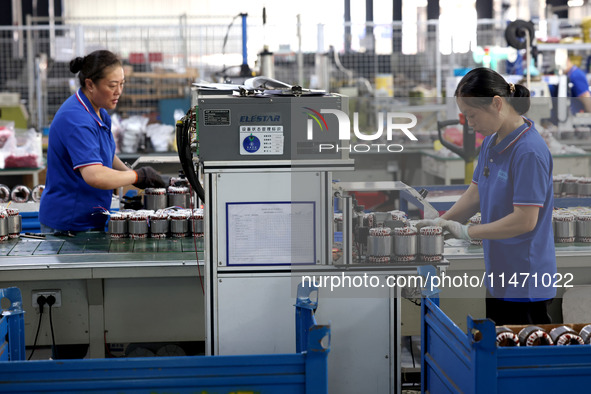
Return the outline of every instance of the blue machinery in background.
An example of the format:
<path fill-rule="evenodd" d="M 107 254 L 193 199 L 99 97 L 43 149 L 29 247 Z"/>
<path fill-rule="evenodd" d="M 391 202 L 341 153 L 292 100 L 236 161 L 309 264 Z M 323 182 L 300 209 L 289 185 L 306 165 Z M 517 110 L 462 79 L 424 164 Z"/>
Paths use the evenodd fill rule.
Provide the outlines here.
<path fill-rule="evenodd" d="M 178 393 L 212 392 L 217 393 L 304 393 L 313 394 L 328 393 L 327 364 L 330 342 L 330 326 L 316 324 L 313 314 L 318 302 L 309 300 L 310 293 L 316 289 L 299 288 L 296 305 L 297 353 L 289 354 L 224 356 L 149 357 L 135 358 L 25 361 L 24 320 L 20 290 L 16 288 L 0 289 L 0 297 L 10 299 L 10 308 L 2 313 L 0 336 L 9 340 L 0 346 L 0 360 L 8 362 L 0 363 L 0 392 L 29 392 L 62 393 L 66 392 L 135 393 L 171 392 Z"/>
<path fill-rule="evenodd" d="M 248 13 L 242 13 L 240 14 L 242 21 L 242 63 L 241 67 L 240 76 L 252 76 L 250 68 L 248 64 L 247 47 L 247 19 Z"/>

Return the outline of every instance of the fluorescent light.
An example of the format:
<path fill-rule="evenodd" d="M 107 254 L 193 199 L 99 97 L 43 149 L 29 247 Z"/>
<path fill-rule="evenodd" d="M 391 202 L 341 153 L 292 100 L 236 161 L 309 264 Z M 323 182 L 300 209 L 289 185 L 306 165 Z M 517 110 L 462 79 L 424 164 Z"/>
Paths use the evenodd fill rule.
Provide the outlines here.
<path fill-rule="evenodd" d="M 569 0 L 567 3 L 568 6 L 571 7 L 578 7 L 583 6 L 584 2 L 584 0 Z"/>

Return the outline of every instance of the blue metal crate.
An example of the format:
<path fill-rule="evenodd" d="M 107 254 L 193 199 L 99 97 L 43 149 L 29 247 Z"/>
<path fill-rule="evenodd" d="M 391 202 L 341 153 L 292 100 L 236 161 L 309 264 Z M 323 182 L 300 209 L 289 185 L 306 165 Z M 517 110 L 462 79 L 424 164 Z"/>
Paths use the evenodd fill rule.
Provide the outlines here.
<path fill-rule="evenodd" d="M 467 319 L 467 333 L 465 333 L 447 317 L 439 307 L 437 299 L 424 298 L 421 307 L 422 328 L 421 333 L 421 384 L 423 393 L 473 393 L 477 394 L 492 393 L 550 393 L 573 392 L 588 393 L 591 389 L 591 345 L 574 346 L 502 347 L 497 348 L 495 325 L 491 320 L 485 319 L 474 320 L 470 315 Z M 476 330 L 480 333 L 478 341 L 473 338 Z"/>
<path fill-rule="evenodd" d="M 24 314 L 25 313 L 22 307 L 22 299 L 20 290 L 13 286 L 12 288 L 0 289 L 0 301 L 4 298 L 8 299 L 9 303 L 9 307 L 5 310 L 1 310 L 0 321 L 0 361 L 16 361 L 25 359 Z"/>
<path fill-rule="evenodd" d="M 279 393 L 283 394 L 300 393 L 328 393 L 327 362 L 330 340 L 330 327 L 316 324 L 313 314 L 317 304 L 309 299 L 310 289 L 301 289 L 296 305 L 297 354 L 222 356 L 155 357 L 106 359 L 22 361 L 0 363 L 0 392 L 18 393 L 23 392 L 64 393 L 69 392 L 122 393 L 153 393 L 157 392 L 176 393 Z M 24 358 L 24 340 L 22 348 Z"/>

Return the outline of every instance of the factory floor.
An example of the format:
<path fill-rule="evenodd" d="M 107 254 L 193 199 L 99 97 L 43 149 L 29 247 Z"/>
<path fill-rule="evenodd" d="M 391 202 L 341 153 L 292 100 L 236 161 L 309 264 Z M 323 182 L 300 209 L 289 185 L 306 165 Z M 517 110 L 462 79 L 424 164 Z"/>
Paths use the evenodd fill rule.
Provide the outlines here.
<path fill-rule="evenodd" d="M 420 380 L 421 354 L 420 352 L 421 336 L 403 336 L 401 342 L 401 370 L 402 394 L 413 394 L 420 393 Z"/>

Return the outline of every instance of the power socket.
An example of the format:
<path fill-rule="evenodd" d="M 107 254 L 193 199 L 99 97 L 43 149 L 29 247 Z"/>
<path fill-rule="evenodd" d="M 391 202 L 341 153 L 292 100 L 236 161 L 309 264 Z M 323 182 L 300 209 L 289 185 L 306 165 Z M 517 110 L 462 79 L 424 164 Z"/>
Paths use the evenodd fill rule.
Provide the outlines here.
<path fill-rule="evenodd" d="M 38 308 L 39 306 L 37 302 L 38 297 L 41 296 L 45 296 L 46 298 L 52 295 L 54 296 L 56 301 L 52 307 L 52 308 L 61 307 L 62 303 L 61 292 L 61 290 L 57 289 L 59 290 L 33 290 L 32 293 L 32 303 L 33 307 Z"/>

